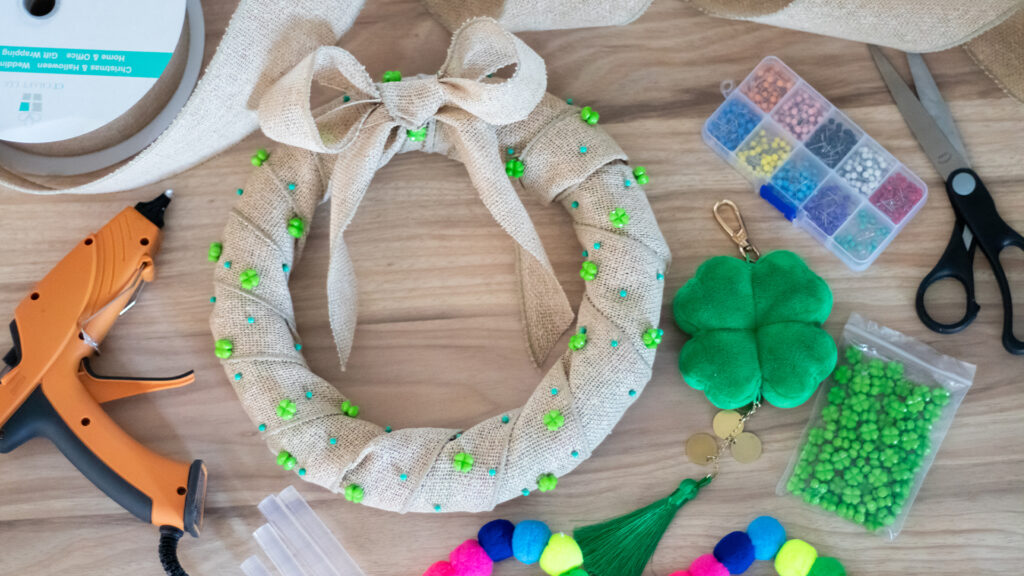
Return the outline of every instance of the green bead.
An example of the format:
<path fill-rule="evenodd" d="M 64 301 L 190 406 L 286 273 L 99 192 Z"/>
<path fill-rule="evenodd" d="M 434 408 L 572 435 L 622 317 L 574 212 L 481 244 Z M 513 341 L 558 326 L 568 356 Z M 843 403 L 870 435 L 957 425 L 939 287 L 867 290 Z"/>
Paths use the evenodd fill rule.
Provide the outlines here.
<path fill-rule="evenodd" d="M 354 418 L 358 416 L 360 410 L 358 406 L 353 404 L 350 400 L 346 400 L 341 403 L 340 408 L 340 412 L 345 415 Z"/>
<path fill-rule="evenodd" d="M 301 238 L 305 232 L 305 227 L 303 219 L 297 216 L 295 216 L 288 220 L 287 229 L 288 233 L 295 238 Z"/>
<path fill-rule="evenodd" d="M 836 382 L 844 385 L 850 382 L 853 374 L 852 369 L 846 365 L 842 365 L 837 367 L 833 375 Z"/>
<path fill-rule="evenodd" d="M 516 158 L 512 158 L 507 161 L 505 167 L 507 175 L 511 178 L 518 178 L 522 177 L 525 171 L 525 164 L 520 160 Z"/>
<path fill-rule="evenodd" d="M 218 358 L 225 359 L 230 358 L 233 353 L 233 344 L 231 340 L 227 339 L 220 339 L 215 342 L 215 354 Z"/>
<path fill-rule="evenodd" d="M 256 156 L 254 155 L 251 159 L 251 164 L 256 167 L 258 167 L 262 166 L 263 162 L 263 161 Z"/>
<path fill-rule="evenodd" d="M 363 501 L 364 495 L 364 491 L 362 487 L 356 484 L 350 484 L 345 487 L 344 494 L 345 499 L 354 503 L 359 503 Z"/>
<path fill-rule="evenodd" d="M 588 260 L 582 263 L 580 273 L 580 277 L 587 281 L 591 281 L 595 279 L 598 271 L 598 267 L 597 263 Z"/>
<path fill-rule="evenodd" d="M 282 399 L 276 407 L 276 412 L 279 417 L 284 420 L 290 420 L 296 415 L 297 409 L 296 403 L 290 399 Z"/>
<path fill-rule="evenodd" d="M 383 83 L 393 82 L 397 82 L 402 80 L 402 75 L 400 71 L 396 70 L 390 70 L 384 72 L 382 78 Z"/>
<path fill-rule="evenodd" d="M 609 215 L 609 219 L 613 226 L 618 228 L 622 228 L 628 224 L 630 220 L 628 213 L 623 208 L 614 208 Z"/>
<path fill-rule="evenodd" d="M 543 421 L 546 427 L 551 431 L 556 431 L 564 425 L 565 418 L 559 410 L 555 409 L 548 412 L 543 417 Z"/>
<path fill-rule="evenodd" d="M 474 459 L 472 455 L 464 452 L 461 452 L 454 455 L 453 460 L 453 467 L 457 472 L 467 473 L 473 468 Z"/>
<path fill-rule="evenodd" d="M 579 350 L 583 348 L 587 342 L 587 338 L 586 334 L 582 333 L 576 333 L 571 336 L 569 342 L 569 348 L 572 350 Z"/>
<path fill-rule="evenodd" d="M 646 171 L 646 168 L 642 166 L 638 166 L 634 168 L 633 173 L 634 177 L 638 184 L 645 185 L 649 182 L 649 178 Z"/>
<path fill-rule="evenodd" d="M 581 119 L 588 124 L 593 125 L 597 124 L 599 120 L 599 113 L 595 111 L 589 106 L 586 106 L 581 109 L 580 114 Z"/>
<path fill-rule="evenodd" d="M 841 388 L 837 387 L 833 387 L 828 393 L 827 398 L 830 403 L 834 405 L 841 405 L 846 397 L 846 393 Z"/>
<path fill-rule="evenodd" d="M 845 355 L 848 362 L 853 365 L 859 364 L 863 358 L 863 354 L 861 350 L 852 346 L 847 348 Z"/>
<path fill-rule="evenodd" d="M 293 459 L 290 453 L 283 450 L 278 453 L 276 461 L 277 465 L 282 467 L 286 466 L 290 459 Z"/>
<path fill-rule="evenodd" d="M 240 282 L 243 289 L 251 291 L 259 285 L 260 277 L 257 271 L 253 269 L 247 269 L 240 274 Z"/>
<path fill-rule="evenodd" d="M 651 328 L 643 333 L 642 338 L 645 347 L 649 349 L 654 349 L 662 342 L 664 331 L 661 329 Z"/>
<path fill-rule="evenodd" d="M 416 142 L 420 142 L 424 141 L 427 135 L 427 125 L 415 130 L 406 130 L 407 138 L 411 141 Z"/>
<path fill-rule="evenodd" d="M 223 246 L 221 242 L 212 242 L 208 250 L 208 261 L 212 262 L 216 262 L 220 257 L 222 253 Z"/>
<path fill-rule="evenodd" d="M 265 149 L 261 148 L 254 154 L 259 160 L 264 161 L 269 158 L 269 152 Z"/>
<path fill-rule="evenodd" d="M 538 489 L 542 492 L 547 492 L 555 489 L 559 480 L 557 478 L 554 474 L 546 473 L 539 476 L 537 481 L 538 485 Z"/>

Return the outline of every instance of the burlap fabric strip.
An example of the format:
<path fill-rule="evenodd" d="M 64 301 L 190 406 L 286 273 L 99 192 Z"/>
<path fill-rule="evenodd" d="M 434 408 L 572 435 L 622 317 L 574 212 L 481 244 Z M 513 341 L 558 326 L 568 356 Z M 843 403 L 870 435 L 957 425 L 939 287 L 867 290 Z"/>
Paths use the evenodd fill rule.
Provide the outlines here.
<path fill-rule="evenodd" d="M 260 107 L 261 124 L 267 135 L 283 144 L 250 177 L 224 231 L 222 259 L 232 267 L 217 266 L 212 332 L 228 353 L 222 363 L 254 425 L 260 425 L 271 452 L 311 482 L 372 506 L 395 511 L 482 511 L 538 487 L 538 479 L 563 476 L 588 457 L 639 395 L 650 378 L 663 291 L 663 277 L 671 257 L 648 203 L 621 150 L 603 130 L 580 119 L 580 110 L 545 92 L 546 78 L 541 57 L 489 18 L 468 21 L 453 37 L 447 61 L 436 75 L 375 84 L 349 52 L 333 47 L 319 48 L 269 90 Z M 289 234 L 288 221 L 296 216 L 308 224 L 318 203 L 331 198 L 329 307 L 342 363 L 346 359 L 356 321 L 355 280 L 342 236 L 375 172 L 397 154 L 415 150 L 443 154 L 464 163 L 481 199 L 514 242 L 518 256 L 524 325 L 532 358 L 542 359 L 572 317 L 536 234 L 505 171 L 505 153 L 511 147 L 526 167 L 520 183 L 545 203 L 558 202 L 571 213 L 577 236 L 597 268 L 579 308 L 577 334 L 585 332 L 585 345 L 562 355 L 521 408 L 498 414 L 466 430 L 423 428 L 387 430 L 338 410 L 348 398 L 309 370 L 302 356 L 287 281 L 305 243 Z M 309 108 L 309 91 L 314 81 L 347 95 L 312 113 Z M 618 228 L 609 215 L 621 208 L 629 222 Z M 488 76 L 507 67 L 515 67 L 508 79 Z M 259 275 L 255 287 L 248 269 Z M 248 289 L 239 281 L 248 273 Z"/>

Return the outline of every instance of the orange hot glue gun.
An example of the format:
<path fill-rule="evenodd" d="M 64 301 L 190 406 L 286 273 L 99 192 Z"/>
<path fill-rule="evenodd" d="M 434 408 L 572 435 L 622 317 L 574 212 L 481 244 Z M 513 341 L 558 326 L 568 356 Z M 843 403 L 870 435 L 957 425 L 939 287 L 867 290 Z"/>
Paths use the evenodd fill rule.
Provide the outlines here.
<path fill-rule="evenodd" d="M 192 372 L 168 379 L 136 379 L 100 377 L 91 370 L 89 360 L 120 315 L 133 305 L 143 286 L 154 278 L 153 256 L 159 248 L 164 212 L 172 199 L 170 190 L 154 199 L 125 209 L 99 230 L 82 241 L 18 304 L 10 328 L 14 342 L 0 370 L 0 453 L 8 453 L 35 436 L 47 437 L 96 486 L 135 516 L 161 528 L 160 557 L 168 574 L 185 574 L 177 564 L 176 545 L 184 530 L 197 537 L 202 525 L 206 486 L 206 468 L 200 459 L 189 464 L 170 460 L 150 451 L 121 429 L 102 409 L 103 403 L 144 393 L 187 385 L 195 380 Z"/>

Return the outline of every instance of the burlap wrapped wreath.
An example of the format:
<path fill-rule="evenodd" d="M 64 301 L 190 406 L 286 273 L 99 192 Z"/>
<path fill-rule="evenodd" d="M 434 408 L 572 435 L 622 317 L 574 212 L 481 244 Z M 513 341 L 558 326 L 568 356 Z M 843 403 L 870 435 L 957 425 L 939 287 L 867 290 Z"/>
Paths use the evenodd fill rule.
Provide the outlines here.
<path fill-rule="evenodd" d="M 491 19 L 469 20 L 454 36 L 446 62 L 437 75 L 403 79 L 391 72 L 375 84 L 351 54 L 337 47 L 321 47 L 276 83 L 260 103 L 260 123 L 267 136 L 287 145 L 255 158 L 257 164 L 229 218 L 222 241 L 211 246 L 211 259 L 219 262 L 215 276 L 216 302 L 211 321 L 217 353 L 244 407 L 282 466 L 353 501 L 393 511 L 481 511 L 534 489 L 546 490 L 591 454 L 649 382 L 659 331 L 664 275 L 671 256 L 640 186 L 648 178 L 642 169 L 631 170 L 622 151 L 597 124 L 598 114 L 545 94 L 546 75 L 542 58 Z M 544 202 L 559 201 L 569 212 L 586 257 L 579 274 L 588 282 L 570 348 L 549 371 L 523 407 L 496 415 L 466 430 L 423 428 L 390 430 L 358 418 L 358 409 L 338 390 L 309 370 L 302 355 L 287 282 L 302 249 L 316 205 L 331 198 L 331 258 L 327 284 L 330 318 L 342 365 L 348 357 L 356 320 L 355 278 L 342 235 L 376 171 L 397 154 L 413 150 L 440 153 L 463 162 L 485 205 L 516 244 L 524 325 L 531 358 L 539 363 L 572 321 L 572 312 L 511 180 L 516 179 Z M 340 91 L 342 96 L 313 113 L 308 97 L 313 81 Z M 515 69 L 509 78 L 492 77 L 509 66 Z"/>

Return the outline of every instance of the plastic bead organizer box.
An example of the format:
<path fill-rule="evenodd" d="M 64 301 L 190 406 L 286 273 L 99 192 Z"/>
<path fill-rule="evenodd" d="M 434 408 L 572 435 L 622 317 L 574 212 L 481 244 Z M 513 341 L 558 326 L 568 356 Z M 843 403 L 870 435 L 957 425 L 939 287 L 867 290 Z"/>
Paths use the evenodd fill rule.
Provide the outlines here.
<path fill-rule="evenodd" d="M 765 199 L 796 225 L 804 229 L 856 272 L 866 269 L 916 214 L 927 198 L 927 187 L 919 178 L 780 60 L 771 55 L 760 62 L 735 91 L 729 92 L 725 101 L 703 125 L 703 139 L 713 150 L 753 183 Z"/>

